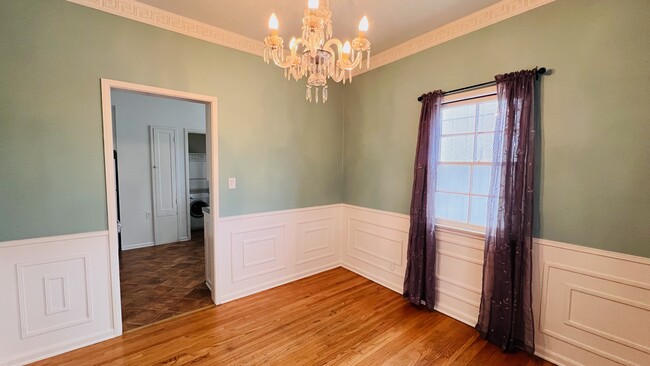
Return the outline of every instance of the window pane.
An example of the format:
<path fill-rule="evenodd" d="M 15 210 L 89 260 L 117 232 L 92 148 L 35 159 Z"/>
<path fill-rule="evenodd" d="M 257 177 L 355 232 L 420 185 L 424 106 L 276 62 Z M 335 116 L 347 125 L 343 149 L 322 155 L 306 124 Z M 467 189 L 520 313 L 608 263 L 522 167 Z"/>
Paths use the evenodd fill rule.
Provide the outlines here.
<path fill-rule="evenodd" d="M 470 193 L 477 194 L 488 195 L 490 187 L 491 179 L 491 175 L 492 167 L 480 165 L 481 166 L 474 166 L 472 176 L 472 192 Z"/>
<path fill-rule="evenodd" d="M 465 106 L 449 107 L 443 107 L 442 112 L 442 117 L 441 134 L 450 134 L 474 132 L 475 117 L 476 111 L 476 105 L 463 105 Z"/>
<path fill-rule="evenodd" d="M 497 101 L 489 101 L 491 102 L 479 103 L 479 116 L 477 124 L 477 132 L 494 131 L 495 129 L 496 123 L 497 105 Z"/>
<path fill-rule="evenodd" d="M 436 190 L 441 191 L 463 193 L 469 193 L 469 187 L 470 165 L 439 165 L 437 173 L 437 183 Z"/>
<path fill-rule="evenodd" d="M 469 162 L 473 161 L 474 137 L 473 135 L 465 135 L 461 136 L 441 137 L 440 156 L 439 162 Z"/>
<path fill-rule="evenodd" d="M 494 133 L 486 133 L 484 134 L 477 134 L 476 143 L 477 144 L 476 159 L 477 162 L 493 162 L 493 151 Z"/>
<path fill-rule="evenodd" d="M 452 220 L 454 221 L 467 222 L 469 198 L 468 196 L 463 195 L 440 193 L 436 193 L 435 200 L 435 214 L 436 218 Z"/>
<path fill-rule="evenodd" d="M 471 209 L 470 224 L 481 226 L 486 226 L 487 208 L 487 201 L 488 201 L 487 197 L 483 197 L 471 196 Z"/>

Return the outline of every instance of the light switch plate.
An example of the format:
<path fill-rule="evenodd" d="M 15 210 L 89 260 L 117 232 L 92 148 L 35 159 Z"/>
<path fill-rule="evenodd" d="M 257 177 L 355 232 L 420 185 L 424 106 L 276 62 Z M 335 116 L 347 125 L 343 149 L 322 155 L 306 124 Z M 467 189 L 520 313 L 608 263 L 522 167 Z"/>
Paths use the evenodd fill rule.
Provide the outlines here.
<path fill-rule="evenodd" d="M 236 178 L 229 178 L 228 181 L 228 188 L 232 190 L 232 189 L 236 189 Z"/>

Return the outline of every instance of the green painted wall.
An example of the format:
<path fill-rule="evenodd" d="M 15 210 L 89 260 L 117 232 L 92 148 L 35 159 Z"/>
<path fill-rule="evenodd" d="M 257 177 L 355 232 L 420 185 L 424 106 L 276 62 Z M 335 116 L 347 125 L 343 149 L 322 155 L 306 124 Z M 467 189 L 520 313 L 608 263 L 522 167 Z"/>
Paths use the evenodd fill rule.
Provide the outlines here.
<path fill-rule="evenodd" d="M 650 1 L 561 0 L 359 76 L 345 88 L 333 84 L 326 106 L 303 103 L 304 84 L 283 81 L 281 71 L 250 55 L 59 0 L 13 0 L 0 2 L 0 201 L 0 241 L 106 229 L 99 79 L 103 77 L 219 97 L 220 210 L 223 216 L 343 202 L 407 214 L 410 198 L 414 149 L 420 105 L 415 99 L 423 92 L 439 88 L 450 89 L 489 80 L 494 74 L 538 66 L 555 69 L 541 84 L 541 116 L 536 235 L 544 238 L 650 257 L 650 118 Z M 238 177 L 238 190 L 226 190 L 227 177 Z"/>
<path fill-rule="evenodd" d="M 0 159 L 0 241 L 107 229 L 106 215 L 100 98 L 100 78 L 107 78 L 214 96 L 218 97 L 220 183 L 221 212 L 222 216 L 336 203 L 341 202 L 342 133 L 344 89 L 336 85 L 331 86 L 330 99 L 325 106 L 304 103 L 304 83 L 283 81 L 281 69 L 266 64 L 258 57 L 59 0 L 8 0 L 0 2 Z M 227 177 L 238 177 L 238 190 L 227 190 Z"/>
<path fill-rule="evenodd" d="M 420 106 L 416 99 L 421 93 L 437 89 L 449 90 L 490 80 L 495 74 L 540 66 L 552 67 L 554 74 L 543 78 L 541 86 L 541 117 L 536 236 L 548 239 L 650 257 L 650 1 L 559 0 L 550 4 L 359 76 L 346 90 L 344 153 L 344 201 L 355 205 L 403 213 L 409 211 L 416 137 Z"/>

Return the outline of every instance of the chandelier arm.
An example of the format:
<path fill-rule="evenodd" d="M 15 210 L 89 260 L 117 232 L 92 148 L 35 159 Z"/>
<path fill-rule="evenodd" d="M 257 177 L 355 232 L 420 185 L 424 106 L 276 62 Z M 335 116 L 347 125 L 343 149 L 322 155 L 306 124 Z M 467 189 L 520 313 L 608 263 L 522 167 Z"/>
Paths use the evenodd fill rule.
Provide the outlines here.
<path fill-rule="evenodd" d="M 292 66 L 297 58 L 294 51 L 292 51 L 290 55 L 286 57 L 284 61 L 282 60 L 280 56 L 280 52 L 276 51 L 272 53 L 272 58 L 276 66 L 286 69 Z"/>
<path fill-rule="evenodd" d="M 343 69 L 336 67 L 333 75 L 331 75 L 331 79 L 336 82 L 338 83 L 344 80 L 346 76 L 346 72 Z"/>
<path fill-rule="evenodd" d="M 342 60 L 344 59 L 339 59 L 337 63 L 337 65 L 340 69 L 350 71 L 348 70 L 352 70 L 358 66 L 361 62 L 361 57 L 357 57 L 354 61 L 350 62 L 349 60 L 347 61 Z"/>
<path fill-rule="evenodd" d="M 328 50 L 328 49 L 333 52 L 334 51 L 330 48 L 334 45 L 337 46 L 337 55 L 341 55 L 342 53 L 343 48 L 343 44 L 339 39 L 335 38 L 331 38 L 324 44 L 322 48 L 326 50 Z"/>
<path fill-rule="evenodd" d="M 331 38 L 333 39 L 328 40 L 323 47 L 324 50 L 328 51 L 334 55 L 335 54 L 337 55 L 337 59 L 336 66 L 341 69 L 347 70 L 351 70 L 359 66 L 361 62 L 360 52 L 357 52 L 357 57 L 355 57 L 354 61 L 345 60 L 342 58 L 343 52 L 343 45 L 341 41 L 335 38 Z M 331 46 L 336 46 L 338 52 L 335 53 Z M 352 52 L 356 52 L 353 49 Z"/>

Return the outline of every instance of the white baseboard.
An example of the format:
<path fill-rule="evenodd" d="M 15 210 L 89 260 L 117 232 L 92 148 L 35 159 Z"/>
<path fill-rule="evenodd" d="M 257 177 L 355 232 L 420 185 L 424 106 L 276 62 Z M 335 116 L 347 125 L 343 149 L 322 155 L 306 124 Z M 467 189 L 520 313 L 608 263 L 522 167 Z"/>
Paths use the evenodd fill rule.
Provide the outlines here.
<path fill-rule="evenodd" d="M 127 244 L 123 244 L 122 247 L 122 251 L 125 251 L 137 249 L 156 246 L 154 242 L 142 242 L 144 243 Z"/>
<path fill-rule="evenodd" d="M 361 268 L 356 266 L 349 263 L 341 263 L 341 267 L 345 268 L 362 276 L 395 292 L 402 295 L 403 284 L 398 284 L 392 283 L 388 281 L 380 276 L 372 272 L 374 271 L 367 271 Z"/>
<path fill-rule="evenodd" d="M 291 282 L 317 274 L 329 270 L 340 267 L 340 264 L 337 260 L 337 262 L 327 265 L 310 269 L 299 273 L 292 274 L 282 278 L 274 278 L 264 283 L 262 283 L 253 287 L 244 288 L 239 291 L 232 292 L 226 295 L 222 295 L 222 303 L 224 303 L 248 296 L 260 292 L 274 288 Z"/>
<path fill-rule="evenodd" d="M 536 344 L 535 355 L 552 363 L 558 366 L 585 366 L 584 364 L 576 363 L 576 361 L 570 359 L 548 350 Z"/>
<path fill-rule="evenodd" d="M 25 365 L 44 359 L 65 353 L 74 350 L 95 344 L 115 337 L 114 331 L 108 331 L 67 341 L 52 345 L 46 349 L 44 349 L 39 352 L 28 352 L 23 355 L 20 355 L 12 359 L 7 361 L 7 365 Z"/>
<path fill-rule="evenodd" d="M 114 319 L 121 316 L 113 313 L 113 274 L 111 270 L 108 231 L 12 241 L 0 243 L 0 294 L 0 325 L 0 365 L 22 364 L 58 354 L 113 337 L 122 330 L 115 327 Z"/>

